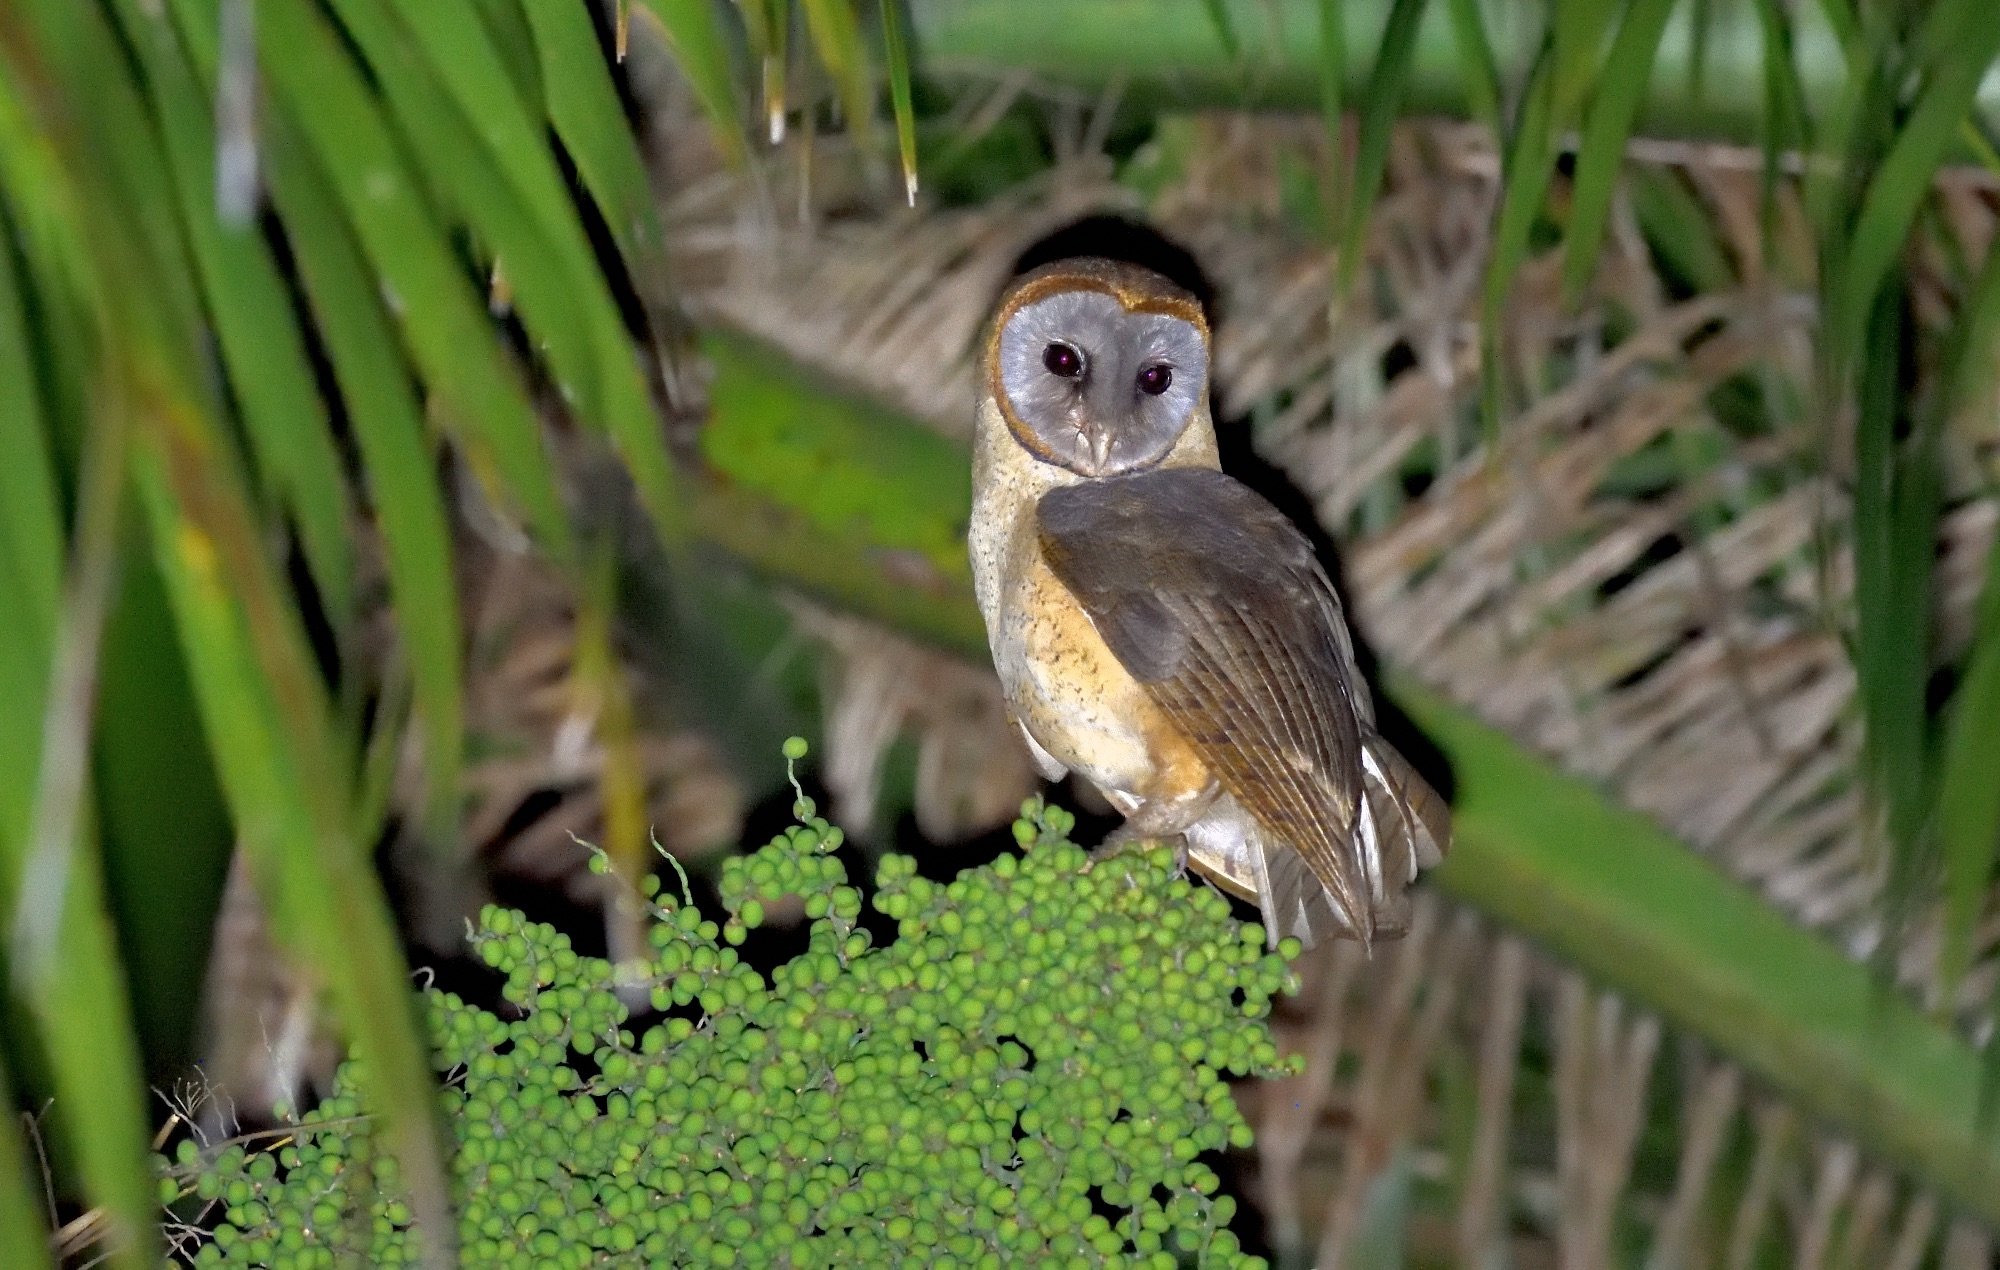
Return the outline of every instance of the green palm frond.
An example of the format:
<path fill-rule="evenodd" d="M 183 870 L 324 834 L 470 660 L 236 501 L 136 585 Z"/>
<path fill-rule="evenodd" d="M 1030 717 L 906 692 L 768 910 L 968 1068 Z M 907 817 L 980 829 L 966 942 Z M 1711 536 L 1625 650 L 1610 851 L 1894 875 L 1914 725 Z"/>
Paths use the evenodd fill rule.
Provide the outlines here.
<path fill-rule="evenodd" d="M 439 478 L 446 445 L 544 554 L 582 583 L 584 561 L 545 438 L 545 397 L 618 453 L 658 531 L 678 542 L 687 516 L 648 383 L 647 322 L 671 322 L 661 227 L 649 181 L 588 6 L 464 0 L 412 8 L 373 0 L 241 6 L 233 0 L 100 0 L 65 18 L 56 3 L 26 4 L 0 21 L 0 395 L 7 452 L 4 527 L 7 713 L 0 879 L 13 971 L 47 1066 L 27 1047 L 14 1056 L 75 1115 L 56 1117 L 83 1192 L 121 1225 L 112 1245 L 129 1265 L 150 1259 L 142 1079 L 96 854 L 144 852 L 125 807 L 105 813 L 120 837 L 101 845 L 87 780 L 98 647 L 117 555 L 148 549 L 160 572 L 206 743 L 182 756 L 191 773 L 212 763 L 282 941 L 325 978 L 348 1037 L 361 1048 L 427 1229 L 448 1231 L 426 1070 L 390 913 L 370 868 L 400 711 L 361 648 L 356 526 L 373 524 L 425 758 L 425 836 L 449 853 L 461 783 L 464 691 L 449 493 Z M 709 86 L 716 122 L 738 128 L 725 28 L 710 6 L 660 3 L 648 7 Z M 865 127 L 873 95 L 854 13 L 841 3 L 808 15 L 852 121 Z M 908 57 L 892 49 L 899 134 L 912 154 Z M 384 690 L 375 735 L 354 733 L 355 705 Z M 782 60 L 787 6 L 770 6 L 767 53 Z M 131 488 L 144 519 L 120 532 L 115 515 Z M 613 835 L 643 849 L 644 827 L 627 814 Z M 641 311 L 631 318 L 613 291 L 621 268 Z M 518 320 L 525 358 L 486 307 Z M 102 744 L 129 748 L 123 720 L 104 727 Z M 611 273 L 590 239 L 593 224 L 609 235 Z M 253 215 L 262 183 L 273 215 Z M 122 678 L 123 645 L 104 654 Z"/>

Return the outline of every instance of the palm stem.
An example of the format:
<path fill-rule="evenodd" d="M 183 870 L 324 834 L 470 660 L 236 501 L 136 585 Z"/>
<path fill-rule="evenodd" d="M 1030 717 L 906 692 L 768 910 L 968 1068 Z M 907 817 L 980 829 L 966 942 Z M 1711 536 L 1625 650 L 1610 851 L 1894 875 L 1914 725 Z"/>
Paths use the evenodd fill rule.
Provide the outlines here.
<path fill-rule="evenodd" d="M 912 41 L 920 64 L 931 73 L 1029 72 L 1046 81 L 1092 91 L 1118 84 L 1133 103 L 1315 109 L 1322 100 L 1322 41 L 1318 0 L 1220 0 L 1242 56 L 1226 57 L 1209 0 L 1068 0 L 1055 11 L 1039 0 L 911 0 Z M 1766 89 L 1764 36 L 1754 0 L 1715 0 L 1707 5 L 1678 4 L 1662 31 L 1649 85 L 1636 115 L 1637 136 L 1756 144 L 1772 132 Z M 1422 20 L 1403 93 L 1406 113 L 1475 117 L 1469 90 L 1482 81 L 1463 64 L 1448 5 L 1432 5 Z M 1802 103 L 1810 119 L 1831 111 L 1847 87 L 1848 67 L 1820 3 L 1791 6 L 1792 43 Z M 1504 92 L 1519 93 L 1544 42 L 1538 7 L 1501 0 L 1476 0 Z M 1392 0 L 1353 0 L 1342 5 L 1345 100 L 1354 102 L 1366 87 Z M 1981 84 L 1974 112 L 1990 132 L 2000 123 L 2000 73 L 1988 72 Z"/>

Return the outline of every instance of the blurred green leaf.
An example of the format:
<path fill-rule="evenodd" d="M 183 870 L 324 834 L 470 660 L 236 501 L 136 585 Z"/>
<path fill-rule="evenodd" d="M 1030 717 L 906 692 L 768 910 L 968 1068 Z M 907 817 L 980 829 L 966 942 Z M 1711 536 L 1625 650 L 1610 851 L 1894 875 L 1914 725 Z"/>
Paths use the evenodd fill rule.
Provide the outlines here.
<path fill-rule="evenodd" d="M 607 543 L 595 550 L 578 597 L 573 674 L 584 708 L 596 721 L 596 737 L 604 756 L 597 782 L 603 810 L 603 848 L 611 864 L 618 888 L 604 908 L 608 955 L 615 964 L 646 955 L 645 912 L 638 886 L 654 866 L 648 797 L 629 679 L 613 642 L 619 604 L 616 555 Z"/>
<path fill-rule="evenodd" d="M 352 772 L 329 735 L 330 707 L 290 608 L 266 561 L 254 550 L 251 513 L 228 463 L 215 461 L 215 438 L 199 415 L 183 412 L 173 427 L 149 430 L 138 467 L 139 480 L 209 737 L 260 893 L 271 907 L 275 932 L 326 980 L 357 1055 L 365 1061 L 365 1088 L 384 1113 L 384 1130 L 399 1162 L 432 1264 L 450 1264 L 453 1231 L 430 1067 L 392 920 L 363 848 L 351 837 Z"/>
<path fill-rule="evenodd" d="M 1930 668 L 1929 605 L 1942 481 L 1937 451 L 1941 422 L 1935 413 L 1909 408 L 1914 335 L 1905 335 L 1900 266 L 1934 175 L 1974 101 L 1978 85 L 2000 48 L 2000 27 L 1976 0 L 1942 0 L 1925 14 L 1915 49 L 1928 49 L 1911 108 L 1898 108 L 1912 69 L 1900 60 L 1912 50 L 1894 45 L 1892 18 L 1876 10 L 1866 15 L 1876 57 L 1837 123 L 1844 159 L 1838 179 L 1818 184 L 1815 214 L 1827 252 L 1825 379 L 1834 393 L 1852 381 L 1858 398 L 1854 513 L 1855 663 L 1864 734 L 1863 770 L 1887 832 L 1890 865 L 1884 903 L 1892 932 L 1900 929 L 1930 881 L 1939 841 L 1926 689 Z M 1970 848 L 1958 842 L 1949 885 L 1962 885 Z M 1893 956 L 1899 941 L 1884 940 L 1882 956 Z"/>
<path fill-rule="evenodd" d="M 1353 178 L 1347 185 L 1349 200 L 1343 222 L 1345 227 L 1340 258 L 1340 289 L 1346 291 L 1357 275 L 1365 245 L 1367 223 L 1383 179 L 1389 140 L 1399 109 L 1426 0 L 1395 0 L 1387 17 L 1373 69 L 1359 104 L 1361 114 Z"/>
<path fill-rule="evenodd" d="M 393 606 L 419 709 L 433 832 L 456 816 L 462 755 L 461 618 L 451 560 L 450 522 L 437 481 L 438 460 L 426 435 L 412 380 L 393 341 L 393 323 L 367 282 L 368 268 L 322 174 L 295 143 L 289 129 L 279 129 L 273 163 L 282 171 L 278 200 L 313 316 L 329 357 L 368 476 L 371 505 L 380 528 Z"/>
<path fill-rule="evenodd" d="M 1943 872 L 1944 927 L 1939 958 L 1940 1000 L 1950 1002 L 1972 959 L 1975 929 L 1992 888 L 1995 861 L 2000 858 L 2000 723 L 2000 541 L 1989 549 L 1985 583 L 1977 613 L 1974 639 L 1949 710 L 1939 763 L 1940 783 L 1936 803 Z M 1959 312 L 1953 346 L 1941 371 L 1944 387 L 1938 406 L 1940 425 L 1954 410 L 1990 391 L 1996 337 L 2000 337 L 2000 250 L 1990 250 Z"/>
<path fill-rule="evenodd" d="M 715 16 L 713 0 L 644 0 L 639 12 L 652 17 L 694 92 L 730 165 L 740 169 L 748 162 L 749 152 L 743 132 L 743 116 L 728 47 Z"/>
<path fill-rule="evenodd" d="M 1501 314 L 1513 279 L 1528 254 L 1531 232 L 1544 204 L 1553 169 L 1556 134 L 1553 62 L 1544 56 L 1531 77 L 1514 132 L 1504 153 L 1502 186 L 1491 251 L 1484 279 L 1481 331 L 1482 418 L 1489 440 L 1496 435 L 1503 408 L 1501 397 L 1504 380 L 1500 354 Z"/>
<path fill-rule="evenodd" d="M 0 464 L 0 576 L 7 579 L 0 592 L 10 596 L 5 629 L 39 647 L 51 639 L 62 586 L 63 530 L 53 463 L 35 370 L 29 358 L 30 342 L 4 201 L 0 201 L 0 452 L 9 458 Z"/>
<path fill-rule="evenodd" d="M 116 940 L 108 919 L 90 800 L 88 765 L 98 644 L 110 590 L 126 454 L 122 358 L 135 350 L 122 342 L 109 349 L 110 368 L 93 374 L 70 576 L 53 624 L 29 611 L 5 644 L 6 709 L 0 755 L 10 759 L 0 777 L 0 910 L 12 987 L 32 1012 L 61 1116 L 60 1127 L 85 1195 L 106 1210 L 113 1263 L 137 1268 L 158 1260 L 145 1146 L 141 1070 Z M 120 191 L 145 190 L 147 174 L 130 167 L 146 148 L 148 132 L 115 112 L 136 109 L 129 81 L 96 10 L 68 15 L 50 0 L 17 9 L 20 25 L 0 32 L 0 195 L 30 231 L 24 244 L 42 296 L 70 292 L 87 305 L 101 305 L 97 328 L 105 336 L 142 342 L 168 329 L 159 312 L 187 299 L 185 290 L 154 283 L 149 247 L 177 256 L 177 245 L 154 217 L 129 233 L 113 220 Z M 56 85 L 82 81 L 98 89 L 86 106 L 60 96 Z M 28 607 L 40 569 L 24 556 L 19 594 Z M 19 309 L 19 279 L 0 307 Z M 7 557 L 41 539 L 31 531 Z"/>
<path fill-rule="evenodd" d="M 1445 0 L 1465 87 L 1468 112 L 1473 119 L 1485 125 L 1498 145 L 1505 135 L 1498 66 L 1478 0 Z M 1333 0 L 1322 0 L 1323 8 L 1332 6 Z"/>
<path fill-rule="evenodd" d="M 1857 348 L 1870 306 L 1905 244 L 1919 203 L 1929 194 L 1933 175 L 1973 102 L 1978 85 L 2000 52 L 2000 22 L 1994 21 L 1983 0 L 1941 0 L 1930 12 L 1925 29 L 1941 32 L 1934 39 L 1940 45 L 1912 111 L 1871 179 L 1843 253 L 1829 318 L 1837 351 Z"/>
<path fill-rule="evenodd" d="M 1318 104 L 1320 36 L 1313 14 L 1317 0 L 1227 0 L 1248 53 L 1247 67 L 1230 67 L 1218 59 L 1201 0 L 1147 0 L 1143 38 L 1136 35 L 1133 0 L 1065 0 L 1060 24 L 1041 21 L 1044 0 L 915 0 L 909 6 L 912 39 L 922 65 L 994 76 L 1017 70 L 1069 91 L 1101 92 L 1117 87 L 1123 101 L 1165 108 L 1206 107 L 1305 110 Z M 1638 114 L 1648 137 L 1757 146 L 1767 127 L 1754 0 L 1687 0 L 1661 44 L 1651 88 Z M 1478 12 L 1511 113 L 1534 63 L 1552 44 L 1546 20 L 1551 11 L 1565 14 L 1567 46 L 1591 53 L 1574 61 L 1572 108 L 1587 99 L 1611 20 L 1623 6 L 1613 0 L 1583 0 L 1572 15 L 1569 1 L 1521 4 L 1500 0 L 1466 0 L 1452 15 Z M 1461 37 L 1470 27 L 1455 21 L 1425 23 L 1405 99 L 1422 112 L 1481 118 L 1472 102 L 1483 81 L 1465 57 Z M 1780 0 L 1798 31 L 1797 72 L 1811 117 L 1825 116 L 1856 77 L 1814 0 Z M 1358 47 L 1354 32 L 1378 29 L 1395 0 L 1343 0 L 1350 50 Z M 1977 113 L 1990 133 L 2000 124 L 2000 94 L 1982 98 Z M 1907 6 L 1871 3 L 1869 12 L 1902 13 Z"/>
<path fill-rule="evenodd" d="M 547 14 L 567 26 L 573 17 L 583 28 L 593 59 L 597 61 L 596 42 L 587 11 L 579 4 L 523 4 L 521 0 L 473 0 L 495 49 L 504 64 L 518 96 L 524 101 L 540 103 L 569 90 L 552 76 L 539 46 L 540 41 L 532 26 L 538 14 Z M 564 70 L 580 70 L 581 66 L 565 65 Z"/>
<path fill-rule="evenodd" d="M 1554 91 L 1558 114 L 1566 119 L 1574 112 L 1600 77 L 1600 71 L 1610 71 L 1603 55 L 1604 42 L 1621 7 L 1620 0 L 1563 0 L 1550 6 L 1550 47 L 1554 68 Z"/>
<path fill-rule="evenodd" d="M 547 115 L 643 295 L 664 267 L 662 230 L 654 193 L 586 10 L 580 5 L 539 3 L 534 0 L 508 0 L 508 7 L 525 13 L 539 61 Z"/>
<path fill-rule="evenodd" d="M 1242 47 L 1227 0 L 1203 0 L 1210 26 L 1225 57 L 1232 63 L 1241 59 Z"/>
<path fill-rule="evenodd" d="M 1818 6 L 1837 42 L 1847 56 L 1851 65 L 1857 65 L 1866 52 L 1862 44 L 1862 34 L 1852 8 L 1845 0 L 1818 0 Z"/>
<path fill-rule="evenodd" d="M 1790 15 L 1777 0 L 1755 0 L 1762 30 L 1765 110 L 1769 124 L 1762 138 L 1763 167 L 1760 195 L 1760 217 L 1765 243 L 1768 247 L 1773 234 L 1778 182 L 1782 158 L 1786 153 L 1811 150 L 1810 122 L 1805 113 L 1803 90 L 1799 80 L 1794 55 L 1793 29 Z"/>
<path fill-rule="evenodd" d="M 407 347 L 431 391 L 431 406 L 457 439 L 472 469 L 500 506 L 519 509 L 545 549 L 558 560 L 572 559 L 571 535 L 542 445 L 539 422 L 527 402 L 519 374 L 496 341 L 465 274 L 450 255 L 446 238 L 424 202 L 359 75 L 322 19 L 293 0 L 259 7 L 258 36 L 272 112 L 292 121 L 326 173 L 392 305 L 397 306 Z M 183 39 L 210 83 L 214 74 L 216 0 L 171 0 Z"/>
<path fill-rule="evenodd" d="M 1682 92 L 1696 108 L 1705 105 L 1710 95 L 1709 64 L 1711 43 L 1714 36 L 1714 0 L 1689 0 L 1689 37 Z"/>
<path fill-rule="evenodd" d="M 1977 622 L 1978 633 L 1951 707 L 1940 766 L 1941 784 L 1937 805 L 1943 872 L 1944 934 L 1940 957 L 1940 999 L 1950 1001 L 1971 963 L 1977 924 L 1991 892 L 1995 861 L 2000 858 L 2000 784 L 1993 775 L 2000 767 L 2000 546 L 1990 550 Z"/>
<path fill-rule="evenodd" d="M 377 64 L 393 113 L 427 166 L 450 187 L 467 221 L 496 252 L 516 290 L 523 317 L 556 379 L 556 389 L 567 407 L 587 425 L 607 430 L 663 533 L 675 533 L 683 512 L 631 340 L 544 139 L 539 114 L 511 92 L 497 57 L 466 0 L 442 0 L 413 8 L 390 7 L 377 0 L 335 0 L 350 33 Z M 399 16 L 415 40 L 400 37 L 391 15 Z"/>
<path fill-rule="evenodd" d="M 1602 74 L 1602 87 L 1589 105 L 1577 157 L 1563 277 L 1565 294 L 1573 301 L 1581 293 L 1594 270 L 1618 177 L 1623 169 L 1624 155 L 1649 78 L 1662 33 L 1676 0 L 1633 0 L 1614 38 Z"/>
<path fill-rule="evenodd" d="M 1341 8 L 1337 0 L 1318 0 L 1319 42 L 1318 53 L 1319 99 L 1332 179 L 1331 207 L 1343 210 L 1347 207 L 1341 192 L 1345 188 L 1344 169 L 1343 86 L 1346 70 L 1345 42 Z"/>
<path fill-rule="evenodd" d="M 864 153 L 868 153 L 874 122 L 874 90 L 866 51 L 860 33 L 853 0 L 801 0 L 808 34 L 817 57 L 831 80 L 847 125 Z"/>
<path fill-rule="evenodd" d="M 892 109 L 897 133 L 900 163 L 905 185 L 906 201 L 914 207 L 918 181 L 916 133 L 912 103 L 911 73 L 907 43 L 902 28 L 902 18 L 898 0 L 880 0 L 884 29 L 884 46 L 889 78 Z"/>
<path fill-rule="evenodd" d="M 1734 284 L 1736 273 L 1705 209 L 1676 170 L 1638 167 L 1629 170 L 1627 189 L 1642 232 L 1667 274 L 1691 292 L 1717 291 Z"/>
<path fill-rule="evenodd" d="M 331 8 L 371 66 L 390 120 L 408 143 L 414 161 L 447 196 L 447 215 L 465 221 L 505 275 L 521 315 L 534 332 L 554 376 L 559 394 L 587 420 L 603 418 L 607 391 L 592 351 L 589 285 L 598 283 L 586 249 L 562 234 L 567 202 L 537 127 L 510 86 L 462 0 L 445 0 L 405 9 L 375 0 L 335 0 Z"/>
<path fill-rule="evenodd" d="M 465 0 L 443 0 L 414 8 L 393 8 L 374 0 L 337 0 L 334 6 L 369 56 L 395 66 L 380 76 L 396 118 L 425 163 L 450 189 L 472 228 L 493 247 L 517 292 L 523 317 L 555 377 L 561 399 L 584 423 L 609 433 L 658 527 L 671 538 L 678 536 L 682 507 L 631 339 L 541 133 L 540 121 L 509 88 L 499 62 Z M 571 120 L 578 131 L 622 126 L 622 113 Z M 391 15 L 400 16 L 415 40 L 400 39 Z"/>
<path fill-rule="evenodd" d="M 548 90 L 547 116 L 618 247 L 634 289 L 656 327 L 645 334 L 659 340 L 676 317 L 666 296 L 667 260 L 657 201 L 635 138 L 625 120 L 606 62 L 581 7 L 528 3 Z M 686 536 L 685 492 L 679 486 L 658 418 L 647 400 L 629 337 L 607 290 L 599 310 L 600 350 L 614 383 L 613 406 L 604 423 L 659 531 L 671 547 Z"/>
<path fill-rule="evenodd" d="M 115 6 L 129 47 L 136 49 L 164 145 L 173 198 L 256 463 L 295 516 L 304 553 L 328 610 L 341 628 L 354 612 L 354 563 L 350 546 L 351 512 L 345 479 L 284 285 L 257 225 L 224 226 L 218 217 L 214 192 L 216 143 L 210 101 L 201 94 L 163 10 L 144 11 L 135 0 L 120 0 Z"/>
<path fill-rule="evenodd" d="M 1901 287 L 1884 287 L 1872 313 L 1860 367 L 1854 518 L 1857 632 L 1855 657 L 1873 787 L 1882 798 L 1892 843 L 1915 844 L 1927 812 L 1928 764 L 1924 691 L 1929 669 L 1930 594 L 1940 490 L 1929 429 L 1899 444 L 1907 403 Z M 1913 866 L 1907 848 L 1896 857 L 1900 872 Z M 1891 891 L 1906 897 L 1911 877 Z"/>
<path fill-rule="evenodd" d="M 16 1104 L 8 1079 L 4 1062 L 0 1060 L 0 1261 L 19 1270 L 41 1270 L 54 1265 L 37 1198 L 39 1191 L 14 1111 Z"/>
<path fill-rule="evenodd" d="M 155 1085 L 173 1080 L 200 1057 L 197 1046 L 200 999 L 216 915 L 236 837 L 203 735 L 202 723 L 178 644 L 168 636 L 174 621 L 143 519 L 128 515 L 121 547 L 117 594 L 103 636 L 93 775 L 99 813 L 107 887 L 124 957 L 133 1009 L 140 1025 L 148 1077 Z"/>

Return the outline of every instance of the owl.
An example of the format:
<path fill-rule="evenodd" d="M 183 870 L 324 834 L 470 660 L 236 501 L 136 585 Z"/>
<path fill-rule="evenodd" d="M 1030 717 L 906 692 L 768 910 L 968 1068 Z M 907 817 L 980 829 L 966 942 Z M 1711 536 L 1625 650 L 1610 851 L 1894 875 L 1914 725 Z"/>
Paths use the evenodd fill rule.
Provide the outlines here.
<path fill-rule="evenodd" d="M 1305 535 L 1263 497 L 1221 471 L 1208 400 L 1210 332 L 1198 301 L 1162 276 L 1126 263 L 1076 258 L 1026 273 L 1003 294 L 987 338 L 976 429 L 969 546 L 975 589 L 1009 711 L 1040 774 L 1054 782 L 1072 771 L 1093 784 L 1126 819 L 1114 839 L 1174 840 L 1182 863 L 1260 907 L 1268 937 L 1377 939 L 1402 933 L 1409 919 L 1405 887 L 1448 848 L 1449 818 L 1444 802 L 1378 733 L 1338 597 Z"/>

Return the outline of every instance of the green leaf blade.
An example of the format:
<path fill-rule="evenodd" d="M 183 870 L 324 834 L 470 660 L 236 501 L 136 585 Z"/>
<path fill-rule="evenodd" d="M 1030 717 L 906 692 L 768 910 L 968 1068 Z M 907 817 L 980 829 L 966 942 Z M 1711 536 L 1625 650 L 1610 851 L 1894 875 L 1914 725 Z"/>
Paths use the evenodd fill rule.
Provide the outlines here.
<path fill-rule="evenodd" d="M 450 525 L 413 383 L 393 341 L 391 318 L 366 286 L 367 266 L 320 172 L 301 156 L 287 154 L 277 160 L 285 169 L 279 204 L 292 241 L 305 289 L 344 399 L 367 475 L 372 507 L 380 525 L 393 609 L 413 683 L 424 744 L 432 837 L 454 836 L 463 757 L 463 702 L 460 612 L 453 569 Z"/>
<path fill-rule="evenodd" d="M 831 80 L 847 124 L 865 153 L 870 143 L 874 124 L 874 90 L 867 56 L 852 0 L 802 0 L 808 36 L 816 55 Z"/>
<path fill-rule="evenodd" d="M 1478 0 L 1446 0 L 1458 60 L 1464 79 L 1468 111 L 1471 117 L 1485 126 L 1498 144 L 1504 139 L 1505 131 L 1498 63 Z"/>
<path fill-rule="evenodd" d="M 1951 1001 L 1973 958 L 1976 927 L 1991 891 L 1995 865 L 2000 852 L 2000 708 L 2000 540 L 1990 547 L 1984 587 L 1976 613 L 1973 642 L 1964 662 L 1962 678 L 1950 704 L 1938 763 L 1939 779 L 1936 809 L 1942 872 L 1943 931 L 1938 961 L 1941 1000 Z M 1953 344 L 1941 373 L 1945 382 L 1937 405 L 1940 429 L 1957 408 L 1991 390 L 1993 345 L 2000 328 L 2000 250 L 1990 250 L 1959 311 Z"/>
<path fill-rule="evenodd" d="M 1625 151 L 1650 78 L 1659 43 L 1676 0 L 1634 0 L 1615 36 L 1602 75 L 1602 86 L 1589 107 L 1576 162 L 1572 211 L 1563 268 L 1564 292 L 1572 301 L 1580 295 L 1595 267 Z"/>
<path fill-rule="evenodd" d="M 11 597 L 7 630 L 39 647 L 51 638 L 61 592 L 63 535 L 48 424 L 31 359 L 27 315 L 14 261 L 6 206 L 0 201 L 0 453 L 10 457 L 0 465 L 0 570 L 10 579 L 5 590 Z"/>
<path fill-rule="evenodd" d="M 252 515 L 227 469 L 195 460 L 188 438 L 154 432 L 140 452 L 139 483 L 207 733 L 260 892 L 273 909 L 273 928 L 330 987 L 340 1019 L 366 1065 L 364 1088 L 378 1109 L 425 1241 L 428 1264 L 451 1264 L 454 1235 L 430 1063 L 387 904 L 350 829 L 351 775 L 333 753 L 329 705 L 315 684 L 303 638 L 267 566 L 241 545 Z"/>
<path fill-rule="evenodd" d="M 129 44 L 137 50 L 146 73 L 146 89 L 161 127 L 173 193 L 203 296 L 258 466 L 296 519 L 303 551 L 325 604 L 343 628 L 355 607 L 355 566 L 350 547 L 352 513 L 345 476 L 278 269 L 256 226 L 224 226 L 214 201 L 216 141 L 208 108 L 163 11 L 148 15 L 133 0 L 120 0 L 116 7 Z"/>
<path fill-rule="evenodd" d="M 743 113 L 727 43 L 717 21 L 712 0 L 645 0 L 638 12 L 650 17 L 687 79 L 730 166 L 740 170 L 749 163 L 749 151 L 743 128 Z"/>
<path fill-rule="evenodd" d="M 581 6 L 514 1 L 526 14 L 545 87 L 547 116 L 643 291 L 652 272 L 663 267 L 660 258 L 664 245 L 653 190 L 586 12 Z"/>
<path fill-rule="evenodd" d="M 1930 191 L 1932 178 L 1972 106 L 1979 85 L 2000 50 L 2000 26 L 1973 0 L 1948 0 L 1930 15 L 1933 21 L 1955 18 L 1949 25 L 1948 55 L 1931 70 L 1910 114 L 1871 179 L 1845 244 L 1831 313 L 1836 353 L 1851 354 L 1860 344 L 1870 305 L 1907 241 L 1919 205 Z"/>
<path fill-rule="evenodd" d="M 499 62 L 463 0 L 406 11 L 368 0 L 338 0 L 335 6 L 372 57 L 399 70 L 383 77 L 393 112 L 429 168 L 449 187 L 473 228 L 495 248 L 516 288 L 520 310 L 556 378 L 566 405 L 582 422 L 608 430 L 661 531 L 673 538 L 682 513 L 670 466 L 628 333 L 540 132 L 509 91 Z M 388 19 L 394 12 L 410 23 L 423 57 L 406 45 Z"/>
<path fill-rule="evenodd" d="M 907 204 L 914 207 L 918 184 L 916 134 L 913 108 L 910 56 L 898 0 L 881 0 L 885 49 L 893 117 L 897 135 L 900 165 L 904 181 Z"/>
<path fill-rule="evenodd" d="M 1361 117 L 1353 179 L 1349 186 L 1349 201 L 1344 221 L 1340 268 L 1341 288 L 1344 292 L 1358 274 L 1369 215 L 1383 180 L 1390 135 L 1398 113 L 1425 7 L 1425 0 L 1394 0 L 1384 26 L 1375 65 L 1360 105 Z"/>
<path fill-rule="evenodd" d="M 559 561 L 572 558 L 571 534 L 541 441 L 540 424 L 528 404 L 519 375 L 496 342 L 464 276 L 446 251 L 444 236 L 402 163 L 378 112 L 322 19 L 291 2 L 259 9 L 258 37 L 275 106 L 270 127 L 319 156 L 376 273 L 398 311 L 407 346 L 433 394 L 433 407 L 463 446 L 472 469 L 501 505 L 517 509 L 541 542 Z M 172 0 L 184 40 L 213 75 L 215 0 Z"/>
<path fill-rule="evenodd" d="M 37 1198 L 37 1188 L 31 1174 L 27 1150 L 12 1110 L 17 1104 L 7 1078 L 4 1055 L 0 1053 L 0 1107 L 8 1110 L 0 1119 L 0 1259 L 22 1270 L 44 1270 L 54 1265 L 49 1249 L 49 1235 L 44 1227 Z"/>

